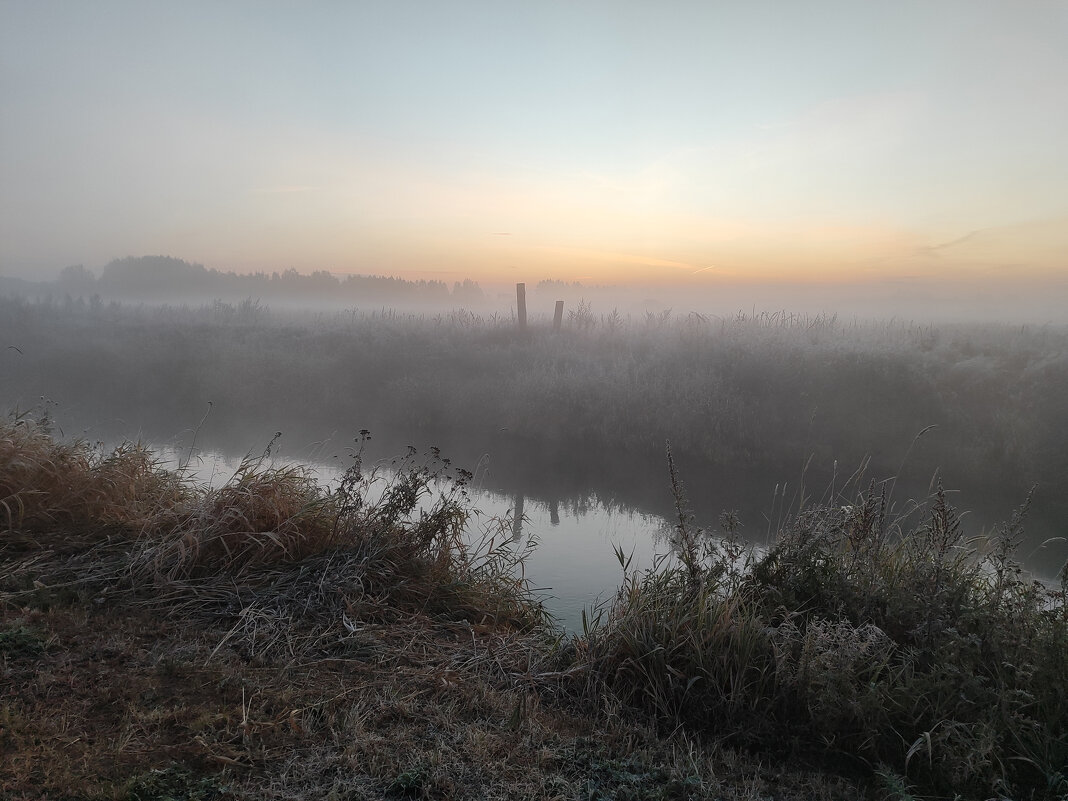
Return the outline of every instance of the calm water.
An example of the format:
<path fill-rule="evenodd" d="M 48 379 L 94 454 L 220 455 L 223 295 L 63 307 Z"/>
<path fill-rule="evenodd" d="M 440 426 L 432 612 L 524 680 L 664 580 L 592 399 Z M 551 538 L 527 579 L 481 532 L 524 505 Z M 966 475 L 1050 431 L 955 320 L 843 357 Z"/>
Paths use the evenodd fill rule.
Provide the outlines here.
<path fill-rule="evenodd" d="M 544 599 L 547 608 L 567 629 L 581 630 L 583 612 L 612 599 L 624 576 L 615 552 L 618 547 L 631 558 L 630 570 L 643 570 L 671 551 L 665 531 L 671 529 L 672 498 L 666 469 L 653 471 L 632 501 L 591 488 L 590 482 L 577 481 L 570 492 L 558 482 L 562 471 L 551 471 L 552 481 L 536 480 L 547 471 L 517 472 L 514 465 L 491 463 L 485 456 L 477 462 L 476 477 L 470 489 L 471 507 L 478 511 L 469 524 L 469 536 L 473 541 L 489 537 L 527 555 L 523 564 L 524 575 Z M 687 493 L 699 524 L 713 531 L 720 510 L 736 510 L 742 522 L 742 534 L 757 547 L 767 543 L 776 524 L 799 502 L 801 480 L 776 485 L 767 471 L 733 471 L 728 475 L 700 475 L 687 485 Z M 1019 554 L 1025 565 L 1039 578 L 1051 579 L 1064 561 L 1068 548 L 1053 528 L 1063 519 L 1047 520 L 1041 507 L 1028 520 L 1028 535 Z M 169 467 L 185 462 L 196 480 L 216 487 L 225 483 L 239 466 L 242 457 L 204 450 L 190 461 L 190 450 L 164 446 L 155 448 Z M 950 492 L 951 501 L 965 511 L 963 519 L 966 532 L 978 535 L 1006 517 L 1022 498 L 1005 498 L 973 489 L 968 494 Z M 274 464 L 300 463 L 311 466 L 322 483 L 334 486 L 352 459 L 322 444 L 313 451 L 290 457 L 279 449 L 272 458 Z M 899 511 L 928 496 L 930 481 L 895 482 L 893 493 Z M 846 476 L 817 476 L 813 470 L 805 475 L 815 489 L 803 490 L 808 499 L 818 501 L 845 485 Z M 389 475 L 388 463 L 380 463 L 382 479 L 371 492 L 381 492 Z M 987 505 L 969 508 L 965 496 L 980 495 Z M 494 482 L 525 491 L 503 492 L 490 486 Z"/>
<path fill-rule="evenodd" d="M 470 519 L 468 535 L 471 541 L 490 541 L 508 546 L 518 554 L 526 553 L 522 570 L 551 613 L 568 629 L 581 630 L 583 612 L 611 599 L 624 576 L 614 550 L 619 547 L 631 558 L 630 570 L 642 570 L 652 565 L 657 554 L 667 554 L 671 549 L 661 532 L 667 523 L 663 517 L 625 508 L 592 495 L 579 502 L 546 502 L 515 495 L 507 495 L 481 487 L 477 476 L 470 493 L 471 507 L 479 512 Z M 242 462 L 242 458 L 214 452 L 202 452 L 190 459 L 189 451 L 166 446 L 154 446 L 166 468 L 183 464 L 194 481 L 216 487 L 226 484 Z M 312 467 L 320 482 L 336 487 L 345 465 L 302 462 Z M 373 486 L 371 495 L 382 492 L 390 477 L 389 467 L 381 467 L 381 480 Z M 296 462 L 279 457 L 271 462 L 275 467 Z"/>

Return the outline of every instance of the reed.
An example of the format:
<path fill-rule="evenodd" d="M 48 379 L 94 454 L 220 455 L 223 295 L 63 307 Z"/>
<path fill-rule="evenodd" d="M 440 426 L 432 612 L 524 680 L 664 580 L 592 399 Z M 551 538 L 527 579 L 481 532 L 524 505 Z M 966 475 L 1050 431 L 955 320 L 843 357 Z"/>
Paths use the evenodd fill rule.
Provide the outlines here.
<path fill-rule="evenodd" d="M 28 414 L 16 414 L 0 424 L 0 531 L 10 535 L 17 531 L 28 536 L 59 526 L 72 534 L 93 537 L 115 528 L 134 530 L 148 523 L 162 510 L 187 501 L 189 489 L 177 475 L 163 471 L 152 453 L 141 444 L 126 443 L 109 453 L 83 440 L 61 442 L 54 439 L 47 416 L 38 417 Z"/>
<path fill-rule="evenodd" d="M 682 726 L 752 748 L 790 753 L 883 777 L 888 787 L 897 782 L 937 796 L 1059 798 L 1068 790 L 1068 702 L 1063 689 L 1068 670 L 1068 567 L 1058 588 L 1028 580 L 1013 556 L 1026 506 L 988 539 L 968 539 L 940 484 L 918 520 L 894 518 L 885 494 L 873 486 L 849 504 L 802 509 L 791 517 L 767 552 L 740 555 L 730 540 L 699 531 L 680 513 L 679 558 L 626 578 L 612 606 L 586 632 L 574 659 L 585 668 L 582 694 L 594 704 L 609 698 L 668 727 Z"/>

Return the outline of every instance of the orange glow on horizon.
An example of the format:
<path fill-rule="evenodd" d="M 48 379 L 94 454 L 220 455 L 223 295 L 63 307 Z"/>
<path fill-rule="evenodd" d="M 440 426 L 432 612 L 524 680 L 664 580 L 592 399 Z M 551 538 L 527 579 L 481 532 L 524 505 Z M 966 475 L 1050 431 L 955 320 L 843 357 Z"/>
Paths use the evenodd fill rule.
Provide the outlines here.
<path fill-rule="evenodd" d="M 947 230 L 919 231 L 886 225 L 807 221 L 756 221 L 705 219 L 663 213 L 642 218 L 626 215 L 589 214 L 584 225 L 545 218 L 517 226 L 515 218 L 483 220 L 473 212 L 470 218 L 426 226 L 396 224 L 353 229 L 336 221 L 323 220 L 310 232 L 277 227 L 244 247 L 232 247 L 226 228 L 199 231 L 200 247 L 190 254 L 187 231 L 176 231 L 170 241 L 155 239 L 142 243 L 140 252 L 174 253 L 222 270 L 271 272 L 294 268 L 303 273 L 326 270 L 335 274 L 383 275 L 450 283 L 470 279 L 487 285 L 548 279 L 597 285 L 707 286 L 757 283 L 825 284 L 868 283 L 901 279 L 990 281 L 1002 276 L 1036 279 L 1064 276 L 1068 249 L 1068 217 L 1059 217 L 1030 223 L 971 231 Z"/>

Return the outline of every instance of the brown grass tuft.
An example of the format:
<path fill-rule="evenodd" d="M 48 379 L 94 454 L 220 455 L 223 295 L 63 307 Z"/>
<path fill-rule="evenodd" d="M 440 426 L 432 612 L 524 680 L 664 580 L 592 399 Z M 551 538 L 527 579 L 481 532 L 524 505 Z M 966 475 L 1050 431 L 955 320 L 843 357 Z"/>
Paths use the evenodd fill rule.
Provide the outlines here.
<path fill-rule="evenodd" d="M 53 438 L 47 424 L 23 415 L 0 423 L 0 533 L 33 534 L 58 525 L 81 534 L 96 534 L 117 528 L 134 530 L 148 523 L 163 509 L 171 507 L 188 496 L 188 491 L 179 477 L 160 469 L 158 462 L 143 445 L 127 443 L 108 453 L 80 439 L 65 444 Z"/>
<path fill-rule="evenodd" d="M 278 468 L 261 466 L 257 461 L 245 460 L 227 484 L 218 489 L 206 489 L 189 498 L 187 503 L 161 510 L 143 526 L 139 569 L 149 571 L 155 578 L 170 581 L 221 573 L 235 574 L 256 566 L 295 561 L 321 551 L 333 542 L 334 508 L 330 497 L 305 468 L 295 466 Z"/>

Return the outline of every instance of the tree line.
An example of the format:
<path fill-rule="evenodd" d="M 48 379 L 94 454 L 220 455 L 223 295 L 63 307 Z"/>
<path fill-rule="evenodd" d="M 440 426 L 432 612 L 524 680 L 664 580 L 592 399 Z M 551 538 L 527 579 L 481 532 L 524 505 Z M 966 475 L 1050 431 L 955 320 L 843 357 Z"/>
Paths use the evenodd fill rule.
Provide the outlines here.
<path fill-rule="evenodd" d="M 174 257 L 158 255 L 114 259 L 97 274 L 82 265 L 66 266 L 54 282 L 36 282 L 0 277 L 5 294 L 89 298 L 93 297 L 144 302 L 173 302 L 206 299 L 238 300 L 248 298 L 277 303 L 324 303 L 356 305 L 391 304 L 477 306 L 485 300 L 485 294 L 477 282 L 467 279 L 450 287 L 445 282 L 433 280 L 414 280 L 378 275 L 336 275 L 323 269 L 305 275 L 292 268 L 282 271 L 242 274 L 210 268 Z"/>

